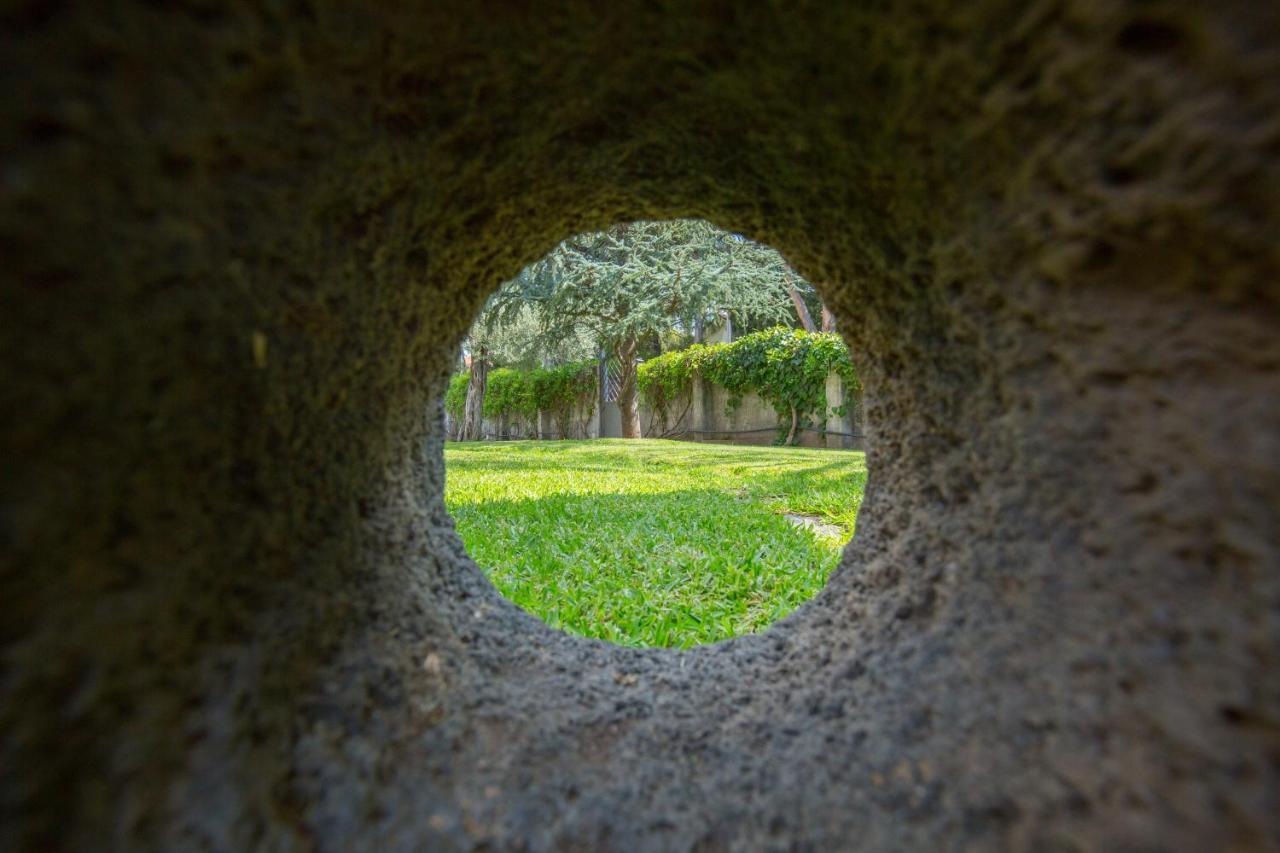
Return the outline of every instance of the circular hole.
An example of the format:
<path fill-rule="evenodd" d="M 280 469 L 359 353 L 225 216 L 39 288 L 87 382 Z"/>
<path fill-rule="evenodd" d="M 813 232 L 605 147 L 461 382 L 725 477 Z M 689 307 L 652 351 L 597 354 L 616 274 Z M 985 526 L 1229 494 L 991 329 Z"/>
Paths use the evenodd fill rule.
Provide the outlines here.
<path fill-rule="evenodd" d="M 799 276 L 775 250 L 700 220 L 627 223 L 571 237 L 495 290 L 468 333 L 446 395 L 446 504 L 468 551 L 502 594 L 557 629 L 624 645 L 689 647 L 759 631 L 791 612 L 822 589 L 852 534 L 867 479 L 861 425 L 861 388 L 853 361 L 815 287 Z"/>

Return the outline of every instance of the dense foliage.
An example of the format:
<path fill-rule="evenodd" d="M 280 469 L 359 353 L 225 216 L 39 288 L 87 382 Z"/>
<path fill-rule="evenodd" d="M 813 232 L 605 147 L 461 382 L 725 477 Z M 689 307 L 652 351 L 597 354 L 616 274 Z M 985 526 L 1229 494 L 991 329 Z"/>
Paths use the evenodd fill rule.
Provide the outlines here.
<path fill-rule="evenodd" d="M 696 375 L 729 391 L 731 408 L 739 403 L 744 394 L 754 393 L 773 406 L 779 417 L 779 442 L 793 443 L 804 425 L 825 419 L 827 404 L 825 391 L 827 374 L 835 372 L 851 386 L 858 384 L 846 346 L 837 334 L 813 333 L 782 327 L 777 327 L 745 336 L 728 344 L 696 345 L 680 351 L 663 354 L 640 365 L 638 379 L 642 397 L 664 424 L 691 392 L 692 379 Z"/>
<path fill-rule="evenodd" d="M 516 377 L 504 373 L 497 377 L 500 400 L 485 404 L 489 368 L 533 369 L 538 365 L 574 363 L 606 351 L 616 366 L 617 397 L 623 437 L 640 436 L 636 365 L 644 356 L 702 341 L 707 329 L 746 330 L 787 321 L 793 311 L 805 329 L 815 328 L 805 301 L 820 303 L 812 286 L 796 274 L 777 251 L 700 219 L 629 222 L 569 238 L 500 287 L 489 299 L 463 345 L 477 368 L 464 406 L 467 437 L 479 437 L 478 417 L 499 417 L 505 426 L 532 418 Z M 665 421 L 669 415 L 664 400 L 660 400 L 658 415 Z"/>
<path fill-rule="evenodd" d="M 530 381 L 537 408 L 551 414 L 561 436 L 569 436 L 572 432 L 574 416 L 589 419 L 594 409 L 598 391 L 598 377 L 595 365 L 589 361 L 530 371 Z"/>
<path fill-rule="evenodd" d="M 542 341 L 558 342 L 585 329 L 598 346 L 613 352 L 625 341 L 663 334 L 675 326 L 693 330 L 695 325 L 715 322 L 721 312 L 729 311 L 741 325 L 756 321 L 777 322 L 789 317 L 792 309 L 784 279 L 789 275 L 799 281 L 776 251 L 700 220 L 682 220 L 629 222 L 569 238 L 499 289 L 487 305 L 482 321 L 503 327 L 527 318 L 532 310 L 543 327 Z"/>
<path fill-rule="evenodd" d="M 483 406 L 484 418 L 498 421 L 508 428 L 527 433 L 534 431 L 538 411 L 551 414 L 562 436 L 573 434 L 574 418 L 589 418 L 593 411 L 598 389 L 596 368 L 593 362 L 579 362 L 555 367 L 526 369 L 498 368 L 488 374 L 488 387 Z M 468 371 L 452 376 L 445 397 L 445 411 L 455 419 L 460 418 L 464 409 L 469 377 Z"/>
<path fill-rule="evenodd" d="M 536 418 L 537 406 L 533 393 L 533 383 L 528 371 L 522 371 L 509 368 L 499 368 L 490 372 L 483 410 L 485 418 L 501 421 L 505 425 L 515 426 L 522 431 Z"/>
<path fill-rule="evenodd" d="M 539 334 L 521 339 L 536 347 L 540 340 L 549 348 L 562 346 L 564 341 L 585 339 L 617 358 L 618 402 L 623 437 L 640 436 L 635 363 L 647 346 L 673 334 L 698 338 L 709 323 L 741 321 L 751 324 L 780 322 L 790 315 L 797 277 L 776 251 L 698 219 L 625 223 L 566 239 L 541 260 L 529 265 L 491 297 L 472 332 L 474 338 L 516 328 L 536 317 Z"/>
<path fill-rule="evenodd" d="M 473 355 L 483 351 L 491 365 L 516 368 L 531 369 L 547 363 L 565 364 L 589 359 L 599 351 L 585 327 L 563 327 L 556 336 L 546 334 L 541 321 L 532 306 L 508 305 L 501 318 L 492 299 L 468 332 L 464 348 Z"/>
<path fill-rule="evenodd" d="M 468 371 L 453 375 L 450 379 L 444 398 L 444 407 L 447 414 L 456 421 L 461 421 L 465 407 L 467 391 L 470 375 Z"/>

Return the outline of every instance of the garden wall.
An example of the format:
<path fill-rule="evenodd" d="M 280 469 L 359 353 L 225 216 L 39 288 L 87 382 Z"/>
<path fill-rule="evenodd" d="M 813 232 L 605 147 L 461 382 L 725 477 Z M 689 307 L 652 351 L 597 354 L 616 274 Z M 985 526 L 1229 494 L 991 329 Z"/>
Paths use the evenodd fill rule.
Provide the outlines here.
<path fill-rule="evenodd" d="M 771 405 L 755 393 L 745 393 L 735 407 L 728 406 L 731 396 L 723 387 L 694 378 L 691 396 L 680 405 L 665 428 L 650 407 L 641 404 L 639 410 L 643 437 L 753 445 L 772 445 L 786 432 L 780 433 L 778 416 Z M 554 418 L 548 412 L 539 412 L 534 422 L 512 417 L 483 419 L 484 440 L 504 440 L 621 437 L 615 403 L 600 403 L 590 409 L 579 408 L 575 413 L 569 435 L 562 434 Z M 812 423 L 799 431 L 798 446 L 835 449 L 865 449 L 857 414 L 860 409 L 860 396 L 847 396 L 844 382 L 833 372 L 828 378 L 827 396 L 829 409 L 848 402 L 848 411 L 843 415 L 831 414 L 822 422 Z M 452 436 L 455 423 L 446 415 L 446 428 Z"/>
<path fill-rule="evenodd" d="M 549 440 L 599 438 L 599 405 L 588 407 L 576 407 L 566 433 L 562 432 L 560 424 L 551 412 L 539 411 L 533 420 L 515 417 L 501 418 L 483 418 L 482 425 L 484 440 L 510 440 L 543 439 Z M 454 425 L 446 414 L 446 428 L 451 429 Z"/>
<path fill-rule="evenodd" d="M 780 435 L 785 436 L 787 428 L 785 423 L 780 433 L 778 416 L 772 405 L 755 393 L 744 394 L 736 406 L 729 406 L 731 394 L 720 386 L 695 378 L 693 382 L 692 399 L 687 416 L 680 421 L 683 432 L 672 437 L 721 443 L 767 445 L 775 443 Z M 840 407 L 845 402 L 850 403 L 845 414 L 830 414 L 825 420 L 799 429 L 799 446 L 819 448 L 864 449 L 861 430 L 857 422 L 858 398 L 847 394 L 843 381 L 835 373 L 828 375 L 828 409 Z"/>

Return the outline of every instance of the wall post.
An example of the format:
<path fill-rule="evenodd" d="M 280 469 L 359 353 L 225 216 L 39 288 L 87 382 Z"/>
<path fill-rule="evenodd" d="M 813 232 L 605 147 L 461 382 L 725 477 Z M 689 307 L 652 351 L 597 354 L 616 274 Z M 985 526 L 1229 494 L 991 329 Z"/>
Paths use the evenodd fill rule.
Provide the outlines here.
<path fill-rule="evenodd" d="M 831 411 L 845 404 L 844 386 L 840 376 L 832 370 L 827 376 L 825 389 L 827 408 L 824 413 L 826 434 L 825 439 L 825 446 L 829 449 L 842 449 L 845 445 L 846 436 L 840 434 L 848 431 L 846 427 L 847 418 Z"/>

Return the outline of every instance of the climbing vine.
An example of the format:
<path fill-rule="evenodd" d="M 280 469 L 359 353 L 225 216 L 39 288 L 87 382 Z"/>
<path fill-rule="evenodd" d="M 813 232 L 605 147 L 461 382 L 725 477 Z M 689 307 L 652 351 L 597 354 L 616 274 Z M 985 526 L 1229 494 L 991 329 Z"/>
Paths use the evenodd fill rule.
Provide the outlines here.
<path fill-rule="evenodd" d="M 451 376 L 444 398 L 444 407 L 447 414 L 456 421 L 460 421 L 464 414 L 467 390 L 470 377 L 470 371 L 465 371 Z"/>
<path fill-rule="evenodd" d="M 528 371 L 536 408 L 551 413 L 561 436 L 569 436 L 572 432 L 575 413 L 588 420 L 593 412 L 598 390 L 597 372 L 593 363 L 585 362 Z"/>
<path fill-rule="evenodd" d="M 537 414 L 537 406 L 527 372 L 508 368 L 498 368 L 489 373 L 483 408 L 484 418 L 500 421 L 500 433 L 506 433 L 510 425 L 523 431 L 533 422 Z"/>
<path fill-rule="evenodd" d="M 729 408 L 735 408 L 746 393 L 756 393 L 773 407 L 779 418 L 779 443 L 794 444 L 801 429 L 827 413 L 826 378 L 833 371 L 852 387 L 858 384 L 846 346 L 835 333 L 812 333 L 779 327 L 747 335 L 729 344 L 699 345 L 662 355 L 639 366 L 638 383 L 644 401 L 665 421 L 689 395 L 695 374 L 729 391 Z"/>
<path fill-rule="evenodd" d="M 510 427 L 523 432 L 535 432 L 538 411 L 550 413 L 562 435 L 567 436 L 574 432 L 574 418 L 591 418 L 597 394 L 597 380 L 595 366 L 591 361 L 554 367 L 526 370 L 499 368 L 489 372 L 483 408 L 483 417 L 499 422 L 501 432 L 506 433 Z M 445 411 L 456 420 L 463 416 L 470 373 L 464 371 L 451 377 L 444 399 Z"/>
<path fill-rule="evenodd" d="M 638 385 L 643 400 L 653 413 L 654 419 L 661 424 L 661 430 L 664 434 L 670 426 L 679 422 L 681 412 L 689 407 L 693 375 L 697 372 L 697 362 L 707 352 L 723 345 L 709 346 L 698 344 L 684 350 L 667 352 L 640 364 L 637 375 Z"/>
<path fill-rule="evenodd" d="M 852 388 L 859 386 L 846 346 L 838 335 L 778 327 L 747 335 L 728 344 L 696 345 L 642 362 L 638 369 L 638 390 L 664 431 L 679 420 L 690 405 L 693 377 L 698 376 L 729 391 L 728 409 L 736 408 L 747 393 L 755 393 L 771 405 L 779 417 L 778 443 L 793 444 L 804 427 L 826 418 L 826 377 L 834 371 Z M 528 370 L 497 368 L 489 374 L 483 416 L 500 422 L 503 433 L 511 426 L 528 433 L 535 430 L 538 411 L 551 414 L 561 435 L 573 434 L 575 417 L 590 418 L 598 392 L 597 371 L 592 363 L 586 362 Z M 457 420 L 465 408 L 468 373 L 453 375 L 445 396 L 445 410 Z"/>

